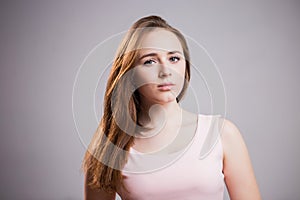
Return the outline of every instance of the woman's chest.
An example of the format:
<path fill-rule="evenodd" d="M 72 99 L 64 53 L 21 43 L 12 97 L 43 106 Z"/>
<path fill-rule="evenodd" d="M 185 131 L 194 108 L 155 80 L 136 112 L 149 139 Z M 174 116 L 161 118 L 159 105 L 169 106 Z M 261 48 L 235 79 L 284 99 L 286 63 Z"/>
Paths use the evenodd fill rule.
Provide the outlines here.
<path fill-rule="evenodd" d="M 193 194 L 194 199 L 201 199 L 200 196 L 215 195 L 219 195 L 223 190 L 224 185 L 222 169 L 222 158 L 218 152 L 220 147 L 216 146 L 214 150 L 209 156 L 204 159 L 198 159 L 197 154 L 193 154 L 189 151 L 173 162 L 162 164 L 160 166 L 153 166 L 152 172 L 146 172 L 135 173 L 132 171 L 129 173 L 122 173 L 125 177 L 124 184 L 130 192 L 130 194 L 120 190 L 121 195 L 130 199 L 149 199 L 144 197 L 146 196 L 150 199 L 180 199 L 179 197 L 187 199 L 185 195 L 189 194 Z M 138 160 L 133 161 L 138 164 Z M 151 162 L 147 164 L 151 165 Z M 157 167 L 157 169 L 153 168 Z"/>

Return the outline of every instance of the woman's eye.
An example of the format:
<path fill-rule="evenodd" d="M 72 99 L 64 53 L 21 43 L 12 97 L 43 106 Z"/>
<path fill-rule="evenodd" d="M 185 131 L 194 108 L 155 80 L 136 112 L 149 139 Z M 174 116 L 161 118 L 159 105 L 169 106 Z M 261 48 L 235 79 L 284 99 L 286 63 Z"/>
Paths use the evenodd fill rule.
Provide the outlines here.
<path fill-rule="evenodd" d="M 155 61 L 151 59 L 146 61 L 145 60 L 144 65 L 150 65 L 155 63 Z"/>
<path fill-rule="evenodd" d="M 171 57 L 170 60 L 172 62 L 177 62 L 181 59 L 179 57 L 175 56 L 173 57 Z"/>

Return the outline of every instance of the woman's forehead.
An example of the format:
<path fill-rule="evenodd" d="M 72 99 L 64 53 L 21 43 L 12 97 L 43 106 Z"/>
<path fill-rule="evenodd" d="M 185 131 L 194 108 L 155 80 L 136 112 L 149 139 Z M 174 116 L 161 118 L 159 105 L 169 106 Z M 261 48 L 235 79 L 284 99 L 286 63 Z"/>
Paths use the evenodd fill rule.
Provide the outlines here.
<path fill-rule="evenodd" d="M 142 38 L 141 42 L 139 46 L 139 51 L 161 50 L 169 52 L 173 52 L 176 51 L 183 52 L 181 43 L 175 34 L 167 30 L 161 29 L 155 29 L 145 34 Z"/>

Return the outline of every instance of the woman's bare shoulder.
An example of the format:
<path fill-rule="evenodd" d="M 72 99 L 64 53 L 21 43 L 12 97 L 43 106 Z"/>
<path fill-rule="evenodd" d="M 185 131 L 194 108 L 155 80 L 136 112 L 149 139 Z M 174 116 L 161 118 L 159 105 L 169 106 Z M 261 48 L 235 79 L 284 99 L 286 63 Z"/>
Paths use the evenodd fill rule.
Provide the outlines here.
<path fill-rule="evenodd" d="M 223 117 L 220 117 L 220 129 L 221 137 L 224 143 L 225 142 L 243 142 L 242 136 L 237 124 L 231 120 L 227 118 Z"/>

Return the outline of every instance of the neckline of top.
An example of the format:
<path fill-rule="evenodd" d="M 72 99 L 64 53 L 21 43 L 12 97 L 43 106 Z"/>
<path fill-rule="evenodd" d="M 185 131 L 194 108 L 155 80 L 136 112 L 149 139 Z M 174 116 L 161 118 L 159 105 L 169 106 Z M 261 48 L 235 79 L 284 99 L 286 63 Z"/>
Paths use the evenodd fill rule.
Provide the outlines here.
<path fill-rule="evenodd" d="M 200 117 L 204 117 L 208 115 L 198 114 L 197 113 L 197 118 L 196 127 L 195 129 L 193 138 L 186 147 L 178 151 L 169 153 L 169 155 L 172 155 L 184 152 L 191 147 L 191 146 L 194 142 L 196 138 L 197 136 L 198 138 L 199 129 Z M 131 147 L 130 146 L 129 152 L 131 152 L 135 154 L 142 155 L 154 155 L 159 152 L 162 150 L 160 150 L 146 153 L 138 151 Z"/>

